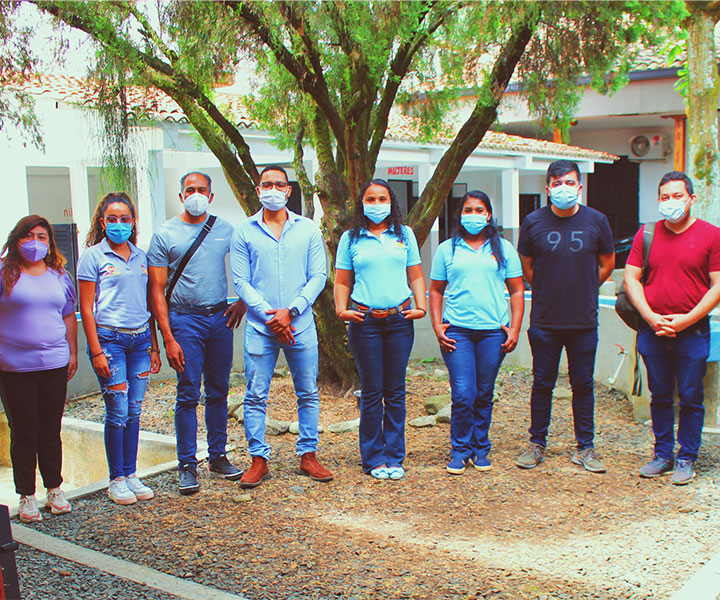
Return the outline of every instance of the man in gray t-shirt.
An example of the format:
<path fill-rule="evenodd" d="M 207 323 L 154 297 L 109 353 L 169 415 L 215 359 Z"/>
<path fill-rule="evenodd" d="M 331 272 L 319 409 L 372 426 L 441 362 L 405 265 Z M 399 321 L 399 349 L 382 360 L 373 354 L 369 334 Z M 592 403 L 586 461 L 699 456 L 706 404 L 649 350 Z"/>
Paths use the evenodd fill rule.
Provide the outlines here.
<path fill-rule="evenodd" d="M 147 253 L 152 311 L 162 335 L 168 362 L 177 374 L 177 391 L 175 417 L 180 494 L 190 494 L 199 491 L 197 479 L 197 412 L 202 381 L 205 389 L 205 412 L 210 472 L 230 480 L 240 479 L 242 472 L 230 463 L 225 454 L 227 435 L 227 398 L 233 349 L 233 329 L 239 325 L 246 309 L 241 301 L 227 306 L 227 279 L 225 262 L 234 229 L 228 221 L 218 218 L 179 276 L 167 302 L 166 292 L 184 256 L 209 219 L 207 209 L 213 198 L 210 176 L 193 171 L 182 177 L 180 199 L 185 209 L 180 215 L 164 223 L 153 236 Z"/>

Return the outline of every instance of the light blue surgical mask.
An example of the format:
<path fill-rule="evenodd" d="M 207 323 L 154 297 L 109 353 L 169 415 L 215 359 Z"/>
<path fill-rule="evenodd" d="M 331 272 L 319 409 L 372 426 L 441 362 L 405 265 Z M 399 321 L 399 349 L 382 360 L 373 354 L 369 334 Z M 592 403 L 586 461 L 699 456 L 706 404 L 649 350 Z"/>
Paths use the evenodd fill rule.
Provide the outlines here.
<path fill-rule="evenodd" d="M 121 244 L 127 241 L 130 237 L 132 233 L 133 225 L 132 223 L 125 223 L 120 222 L 116 223 L 106 223 L 106 234 L 109 240 L 117 244 Z"/>
<path fill-rule="evenodd" d="M 259 199 L 263 207 L 272 212 L 276 212 L 282 209 L 286 206 L 288 198 L 286 192 L 273 188 L 269 190 L 261 190 L 259 194 Z"/>
<path fill-rule="evenodd" d="M 479 233 L 487 226 L 488 222 L 487 214 L 461 214 L 461 225 L 469 234 L 474 235 Z"/>
<path fill-rule="evenodd" d="M 680 221 L 685 217 L 687 204 L 685 201 L 678 199 L 670 199 L 668 200 L 659 202 L 659 211 L 661 216 L 670 223 L 676 223 Z"/>
<path fill-rule="evenodd" d="M 558 185 L 560 186 L 550 188 L 550 199 L 553 205 L 560 210 L 566 210 L 573 207 L 578 201 L 579 188 L 576 186 L 569 186 L 564 184 Z"/>
<path fill-rule="evenodd" d="M 364 215 L 369 219 L 375 223 L 378 224 L 384 221 L 391 213 L 391 204 L 389 203 L 369 204 L 363 203 Z"/>

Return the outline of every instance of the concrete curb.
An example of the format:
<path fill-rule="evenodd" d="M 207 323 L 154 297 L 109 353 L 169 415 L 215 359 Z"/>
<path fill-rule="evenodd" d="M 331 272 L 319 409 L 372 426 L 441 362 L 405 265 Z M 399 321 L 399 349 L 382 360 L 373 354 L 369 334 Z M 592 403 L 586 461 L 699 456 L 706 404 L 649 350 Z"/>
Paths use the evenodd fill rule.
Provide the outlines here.
<path fill-rule="evenodd" d="M 115 576 L 188 600 L 249 600 L 246 598 L 163 573 L 153 569 L 103 554 L 39 532 L 29 527 L 13 523 L 12 530 L 14 539 L 22 544 L 76 563 L 100 570 Z"/>
<path fill-rule="evenodd" d="M 685 584 L 676 594 L 672 596 L 671 600 L 716 600 L 720 599 L 720 553 L 718 553 L 698 571 Z"/>

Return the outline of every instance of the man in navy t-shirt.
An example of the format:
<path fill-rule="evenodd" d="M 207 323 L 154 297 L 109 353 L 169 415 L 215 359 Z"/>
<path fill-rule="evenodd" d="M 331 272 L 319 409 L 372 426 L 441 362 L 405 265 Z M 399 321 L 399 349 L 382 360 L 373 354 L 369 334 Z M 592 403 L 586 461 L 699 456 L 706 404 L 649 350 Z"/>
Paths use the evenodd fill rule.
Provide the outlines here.
<path fill-rule="evenodd" d="M 594 449 L 594 408 L 593 375 L 598 336 L 598 288 L 611 274 L 615 265 L 614 242 L 607 218 L 600 212 L 578 203 L 582 191 L 581 178 L 577 163 L 565 160 L 552 162 L 547 171 L 546 187 L 551 203 L 527 215 L 521 227 L 518 248 L 525 278 L 532 285 L 532 303 L 528 336 L 533 356 L 533 382 L 531 398 L 530 446 L 515 460 L 518 467 L 531 469 L 543 461 L 551 415 L 552 392 L 556 382 L 561 352 L 565 346 L 572 393 L 572 405 L 577 451 L 571 461 L 593 472 L 606 472 Z"/>

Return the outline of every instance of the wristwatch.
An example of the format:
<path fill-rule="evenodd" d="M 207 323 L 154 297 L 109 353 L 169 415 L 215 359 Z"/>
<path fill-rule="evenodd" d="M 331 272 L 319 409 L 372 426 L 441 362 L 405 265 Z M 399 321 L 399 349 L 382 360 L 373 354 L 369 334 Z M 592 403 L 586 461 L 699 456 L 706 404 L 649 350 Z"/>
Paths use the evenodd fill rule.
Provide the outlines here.
<path fill-rule="evenodd" d="M 296 307 L 292 307 L 289 309 L 289 313 L 291 317 L 291 318 L 295 318 L 299 316 L 300 312 L 298 308 Z"/>

